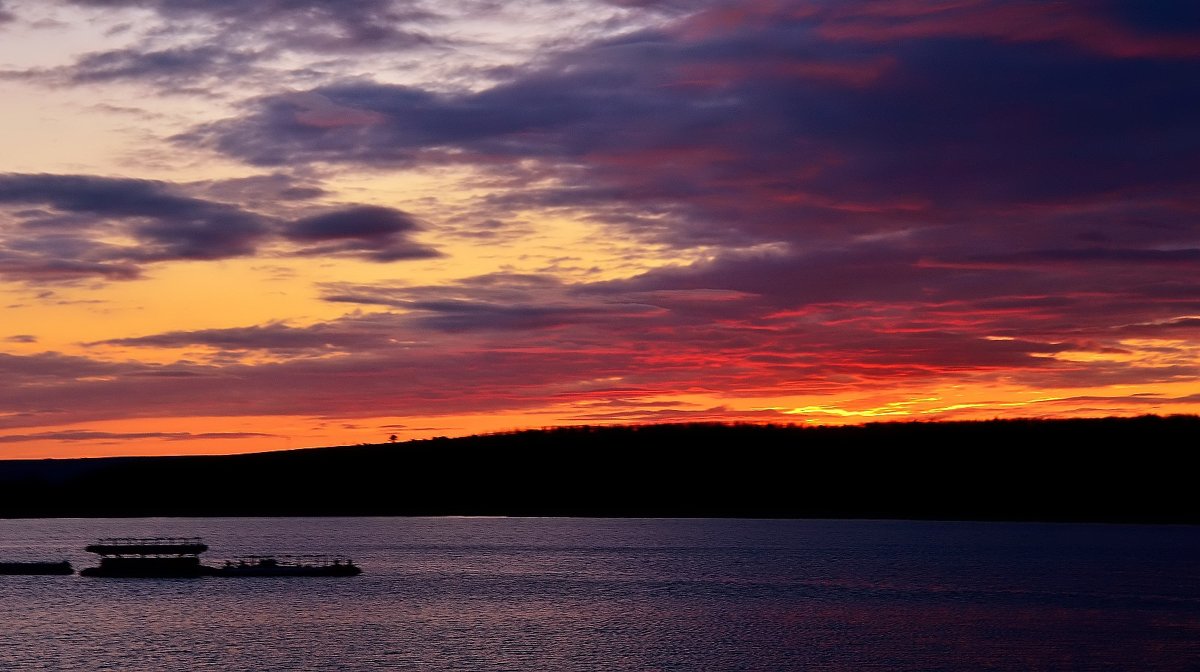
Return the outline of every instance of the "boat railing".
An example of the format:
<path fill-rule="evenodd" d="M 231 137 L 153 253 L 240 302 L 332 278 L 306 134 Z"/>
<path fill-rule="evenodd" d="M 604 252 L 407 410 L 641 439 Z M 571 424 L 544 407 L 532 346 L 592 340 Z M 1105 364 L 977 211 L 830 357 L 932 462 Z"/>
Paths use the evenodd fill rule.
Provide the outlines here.
<path fill-rule="evenodd" d="M 146 538 L 124 537 L 101 538 L 98 543 L 85 547 L 86 551 L 105 556 L 196 556 L 209 549 L 199 537 L 150 537 Z"/>
<path fill-rule="evenodd" d="M 273 555 L 243 555 L 226 561 L 226 565 L 255 565 L 264 561 L 271 561 L 281 564 L 301 566 L 354 565 L 352 559 L 342 555 L 316 554 L 275 554 Z"/>
<path fill-rule="evenodd" d="M 98 545 L 107 545 L 111 546 L 122 545 L 197 545 L 202 544 L 202 537 L 109 537 L 98 539 Z"/>

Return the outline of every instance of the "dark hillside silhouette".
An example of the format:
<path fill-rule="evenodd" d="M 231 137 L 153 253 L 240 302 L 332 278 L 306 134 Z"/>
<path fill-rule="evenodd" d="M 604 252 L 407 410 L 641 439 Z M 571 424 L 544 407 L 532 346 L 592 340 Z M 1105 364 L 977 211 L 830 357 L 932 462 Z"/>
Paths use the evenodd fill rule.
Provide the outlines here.
<path fill-rule="evenodd" d="M 514 515 L 825 517 L 1200 522 L 1190 457 L 1200 443 L 1200 417 L 1136 418 L 875 424 L 851 427 L 705 424 L 559 428 L 467 437 L 227 456 L 0 461 L 0 516 L 295 515 Z"/>

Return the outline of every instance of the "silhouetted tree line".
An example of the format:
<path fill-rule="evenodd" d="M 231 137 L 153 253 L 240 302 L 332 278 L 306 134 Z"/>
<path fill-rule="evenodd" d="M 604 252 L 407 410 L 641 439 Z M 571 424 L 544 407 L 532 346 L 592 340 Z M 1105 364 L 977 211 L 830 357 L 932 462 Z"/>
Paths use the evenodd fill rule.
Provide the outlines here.
<path fill-rule="evenodd" d="M 1135 418 L 872 424 L 848 427 L 807 427 L 741 424 L 689 424 L 558 428 L 464 437 L 228 456 L 0 461 L 0 516 L 291 515 L 493 515 L 823 517 L 1199 522 L 1191 460 L 1200 440 L 1200 418 L 1143 416 Z"/>

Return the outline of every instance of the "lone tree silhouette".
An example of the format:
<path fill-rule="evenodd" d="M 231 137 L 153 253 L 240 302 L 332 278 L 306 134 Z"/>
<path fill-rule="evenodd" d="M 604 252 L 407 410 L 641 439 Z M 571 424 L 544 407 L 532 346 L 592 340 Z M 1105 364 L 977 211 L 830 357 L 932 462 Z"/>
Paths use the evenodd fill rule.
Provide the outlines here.
<path fill-rule="evenodd" d="M 391 435 L 390 435 L 388 439 L 389 443 L 396 443 L 398 439 L 397 435 L 393 434 Z"/>

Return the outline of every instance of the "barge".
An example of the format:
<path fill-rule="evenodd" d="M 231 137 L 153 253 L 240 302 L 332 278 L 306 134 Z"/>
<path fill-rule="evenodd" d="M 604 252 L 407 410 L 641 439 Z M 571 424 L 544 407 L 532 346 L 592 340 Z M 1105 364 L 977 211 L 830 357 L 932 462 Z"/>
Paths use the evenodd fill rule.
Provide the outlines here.
<path fill-rule="evenodd" d="M 70 575 L 74 573 L 74 569 L 69 562 L 64 560 L 60 562 L 47 562 L 43 561 L 25 562 L 0 562 L 0 575 Z"/>
<path fill-rule="evenodd" d="M 198 537 L 155 537 L 151 538 L 107 538 L 86 547 L 86 551 L 100 555 L 100 566 L 81 569 L 80 576 L 93 577 L 162 578 L 233 577 L 342 577 L 359 575 L 363 572 L 350 558 L 343 556 L 245 556 L 216 567 L 201 564 L 199 555 L 209 549 Z"/>
<path fill-rule="evenodd" d="M 107 538 L 85 547 L 85 551 L 100 555 L 100 566 L 82 569 L 79 575 L 91 577 L 121 577 L 152 578 L 175 577 L 188 578 L 204 576 L 206 569 L 200 562 L 199 555 L 209 548 L 199 538 L 155 537 L 151 538 Z"/>
<path fill-rule="evenodd" d="M 227 562 L 222 566 L 211 569 L 212 576 L 229 577 L 272 576 L 323 576 L 327 577 L 350 576 L 360 575 L 362 571 L 351 559 L 341 556 L 247 556 Z"/>

